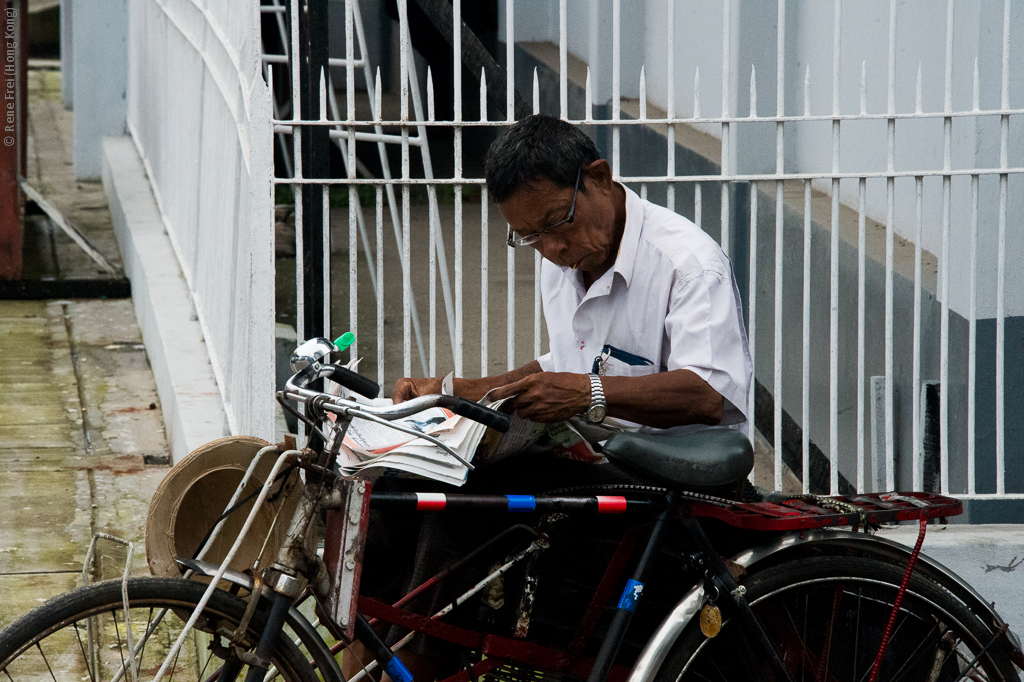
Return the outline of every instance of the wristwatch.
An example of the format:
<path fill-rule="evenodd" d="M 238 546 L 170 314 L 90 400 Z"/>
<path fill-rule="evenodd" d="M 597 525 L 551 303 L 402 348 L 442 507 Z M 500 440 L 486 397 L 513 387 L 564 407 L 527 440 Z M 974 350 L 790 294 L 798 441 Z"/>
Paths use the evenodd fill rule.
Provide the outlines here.
<path fill-rule="evenodd" d="M 607 414 L 607 406 L 601 380 L 597 374 L 588 374 L 591 386 L 591 400 L 590 405 L 584 414 L 584 418 L 588 423 L 595 424 L 601 423 L 605 418 Z"/>

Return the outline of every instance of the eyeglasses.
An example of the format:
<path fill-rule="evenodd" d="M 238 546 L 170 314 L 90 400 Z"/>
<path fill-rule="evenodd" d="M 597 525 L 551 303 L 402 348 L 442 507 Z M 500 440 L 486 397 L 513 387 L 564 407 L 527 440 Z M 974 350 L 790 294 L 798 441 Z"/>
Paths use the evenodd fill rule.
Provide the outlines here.
<path fill-rule="evenodd" d="M 571 206 L 567 217 L 563 220 L 537 232 L 521 237 L 515 237 L 510 224 L 507 237 L 507 245 L 513 248 L 535 244 L 543 234 L 548 234 L 563 231 L 574 222 L 575 207 L 581 179 L 582 166 L 581 165 L 577 175 Z"/>

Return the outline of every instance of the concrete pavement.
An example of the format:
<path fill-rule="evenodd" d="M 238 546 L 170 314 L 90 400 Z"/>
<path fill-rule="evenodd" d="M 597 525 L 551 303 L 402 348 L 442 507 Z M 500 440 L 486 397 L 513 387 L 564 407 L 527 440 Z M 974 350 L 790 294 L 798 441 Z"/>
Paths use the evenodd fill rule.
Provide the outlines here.
<path fill-rule="evenodd" d="M 0 303 L 0 496 L 6 510 L 0 517 L 0 627 L 43 601 L 82 582 L 82 565 L 91 536 L 101 530 L 137 543 L 135 574 L 146 573 L 143 542 L 146 510 L 153 491 L 167 470 L 167 449 L 154 386 L 129 301 L 4 301 Z M 124 549 L 102 544 L 94 569 L 97 578 L 115 577 L 123 567 Z"/>
<path fill-rule="evenodd" d="M 168 451 L 160 405 L 130 299 L 0 302 L 0 628 L 51 597 L 82 583 L 82 563 L 94 532 L 104 531 L 137 543 L 134 574 L 147 574 L 143 536 L 148 500 L 168 469 Z M 110 262 L 121 265 L 107 205 L 100 183 L 76 183 L 71 172 L 71 114 L 60 106 L 60 72 L 36 69 L 30 71 L 29 181 L 88 237 Z M 33 215 L 26 220 L 26 278 L 79 281 L 109 277 L 45 216 Z M 125 549 L 103 542 L 93 565 L 94 579 L 120 576 L 125 560 Z"/>

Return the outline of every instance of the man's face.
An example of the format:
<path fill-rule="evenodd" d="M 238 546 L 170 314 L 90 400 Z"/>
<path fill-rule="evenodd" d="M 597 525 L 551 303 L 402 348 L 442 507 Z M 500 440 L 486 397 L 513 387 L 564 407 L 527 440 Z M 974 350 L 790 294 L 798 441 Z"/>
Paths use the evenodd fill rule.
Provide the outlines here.
<path fill-rule="evenodd" d="M 545 258 L 557 265 L 572 267 L 585 271 L 597 269 L 614 258 L 615 212 L 611 197 L 610 175 L 604 172 L 607 162 L 602 160 L 583 170 L 572 223 L 562 225 L 549 232 L 544 231 L 567 218 L 572 204 L 573 187 L 561 188 L 546 179 L 538 180 L 520 189 L 498 207 L 512 228 L 515 237 L 524 237 L 536 233 L 542 233 L 537 241 L 531 244 Z"/>

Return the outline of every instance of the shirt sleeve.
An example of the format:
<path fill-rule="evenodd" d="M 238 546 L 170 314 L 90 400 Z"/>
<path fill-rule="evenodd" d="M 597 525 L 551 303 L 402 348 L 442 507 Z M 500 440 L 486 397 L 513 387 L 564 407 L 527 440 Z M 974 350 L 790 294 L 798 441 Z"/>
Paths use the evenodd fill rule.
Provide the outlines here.
<path fill-rule="evenodd" d="M 688 278 L 679 277 L 673 285 L 665 325 L 667 340 L 663 362 L 668 370 L 685 369 L 692 371 L 703 379 L 727 400 L 721 425 L 740 423 L 747 418 L 747 398 L 752 369 L 742 318 L 739 298 L 731 275 L 706 269 Z"/>
<path fill-rule="evenodd" d="M 548 372 L 553 371 L 554 367 L 554 363 L 552 353 L 548 352 L 549 353 L 544 354 L 537 358 L 537 362 L 540 364 L 542 371 Z"/>

